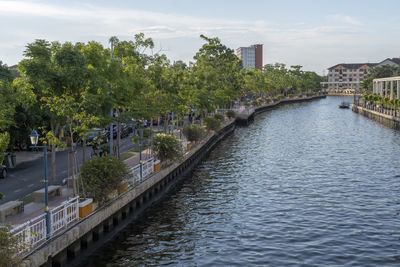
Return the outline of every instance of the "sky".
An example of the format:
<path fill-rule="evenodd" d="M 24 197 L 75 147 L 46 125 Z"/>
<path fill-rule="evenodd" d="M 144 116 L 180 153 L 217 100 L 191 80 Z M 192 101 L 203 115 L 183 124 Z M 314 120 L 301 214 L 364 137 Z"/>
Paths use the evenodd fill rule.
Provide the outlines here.
<path fill-rule="evenodd" d="M 349 63 L 380 62 L 387 58 L 400 57 L 400 0 L 242 0 L 152 0 L 74 1 L 51 0 L 21 1 L 0 1 L 0 60 L 10 66 L 16 64 L 22 59 L 26 45 L 38 39 L 65 42 L 86 42 L 94 40 L 100 42 L 106 47 L 110 46 L 108 39 L 112 36 L 116 36 L 121 40 L 132 40 L 134 35 L 141 32 L 154 40 L 156 46 L 153 52 L 165 53 L 171 61 L 182 60 L 187 63 L 193 61 L 193 57 L 204 42 L 200 37 L 201 33 L 209 37 L 217 37 L 228 47 L 234 49 L 260 43 L 264 45 L 263 56 L 263 65 L 278 62 L 288 65 L 302 65 L 304 70 L 314 71 L 320 74 L 326 74 L 329 67 L 341 63 Z"/>

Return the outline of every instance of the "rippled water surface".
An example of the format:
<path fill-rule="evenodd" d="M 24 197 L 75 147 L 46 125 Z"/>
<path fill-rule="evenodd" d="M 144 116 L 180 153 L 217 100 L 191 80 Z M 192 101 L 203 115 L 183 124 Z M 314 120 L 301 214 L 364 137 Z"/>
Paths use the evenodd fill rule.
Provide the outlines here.
<path fill-rule="evenodd" d="M 133 224 L 114 241 L 109 243 L 85 264 L 93 266 L 155 266 L 166 265 L 189 266 L 287 266 L 292 265 L 313 266 L 400 266 L 400 224 L 399 220 L 400 202 L 400 133 L 386 128 L 349 110 L 338 109 L 338 105 L 344 98 L 329 97 L 325 99 L 310 102 L 286 105 L 257 116 L 254 123 L 248 127 L 237 129 L 233 135 L 221 142 L 202 164 L 160 203 L 144 214 L 143 218 Z"/>

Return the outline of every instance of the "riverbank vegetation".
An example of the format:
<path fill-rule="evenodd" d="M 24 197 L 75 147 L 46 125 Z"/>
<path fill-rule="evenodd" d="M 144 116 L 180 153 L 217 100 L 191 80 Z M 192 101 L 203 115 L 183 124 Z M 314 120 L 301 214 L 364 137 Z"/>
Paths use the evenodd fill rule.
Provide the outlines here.
<path fill-rule="evenodd" d="M 236 102 L 240 101 L 246 105 L 258 104 L 285 97 L 310 94 L 320 90 L 320 82 L 322 78 L 313 72 L 303 71 L 301 66 L 292 66 L 288 68 L 283 64 L 266 64 L 262 70 L 253 69 L 245 70 L 233 50 L 227 47 L 217 38 L 202 37 L 204 44 L 194 56 L 194 61 L 188 65 L 181 61 L 172 62 L 163 54 L 155 53 L 153 40 L 137 33 L 132 40 L 120 40 L 114 36 L 110 40 L 112 49 L 105 48 L 100 42 L 78 43 L 38 40 L 27 45 L 24 54 L 24 58 L 18 65 L 19 77 L 13 79 L 10 71 L 2 64 L 0 86 L 2 93 L 0 109 L 0 133 L 10 132 L 9 149 L 20 148 L 27 148 L 29 131 L 36 128 L 40 133 L 42 142 L 46 140 L 51 150 L 51 178 L 56 176 L 55 155 L 56 149 L 68 145 L 73 149 L 77 143 L 85 144 L 88 131 L 93 128 L 104 128 L 112 122 L 116 123 L 118 129 L 117 146 L 119 146 L 121 123 L 131 123 L 133 119 L 146 119 L 152 122 L 165 120 L 165 133 L 172 114 L 181 122 L 188 113 L 204 118 L 218 110 L 230 108 Z M 118 157 L 120 149 L 116 149 Z"/>
<path fill-rule="evenodd" d="M 364 94 L 363 97 L 364 103 L 366 103 L 370 105 L 380 106 L 384 108 L 391 109 L 399 109 L 400 105 L 400 99 L 391 99 L 387 97 L 384 97 L 378 94 Z"/>
<path fill-rule="evenodd" d="M 383 66 L 376 67 L 371 70 L 371 71 L 365 78 L 361 84 L 362 88 L 367 92 L 372 92 L 373 84 L 373 79 L 391 77 L 396 76 L 400 76 L 400 66 L 383 65 Z"/>

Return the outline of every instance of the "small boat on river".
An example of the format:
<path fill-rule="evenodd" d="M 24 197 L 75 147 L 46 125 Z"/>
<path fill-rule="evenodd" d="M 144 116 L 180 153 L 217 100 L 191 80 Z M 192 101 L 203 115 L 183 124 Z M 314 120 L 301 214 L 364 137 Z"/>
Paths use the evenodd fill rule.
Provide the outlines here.
<path fill-rule="evenodd" d="M 346 102 L 342 102 L 339 106 L 339 108 L 345 109 L 349 109 L 350 105 L 350 103 Z"/>

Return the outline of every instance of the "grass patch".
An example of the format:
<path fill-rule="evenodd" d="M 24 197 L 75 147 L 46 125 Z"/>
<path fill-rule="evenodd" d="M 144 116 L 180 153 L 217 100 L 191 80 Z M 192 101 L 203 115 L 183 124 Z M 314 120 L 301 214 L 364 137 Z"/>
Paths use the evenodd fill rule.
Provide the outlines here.
<path fill-rule="evenodd" d="M 139 147 L 138 146 L 136 147 L 129 151 L 132 151 L 138 153 L 139 153 Z M 149 148 L 149 145 L 145 144 L 147 145 L 142 145 L 142 152 L 148 148 Z"/>
<path fill-rule="evenodd" d="M 20 199 L 20 201 L 23 201 L 24 205 L 26 205 L 30 203 L 34 202 L 34 199 L 32 194 L 29 194 Z"/>
<path fill-rule="evenodd" d="M 136 151 L 134 150 L 136 149 L 133 149 L 125 152 L 124 152 L 120 155 L 120 159 L 123 160 L 125 160 L 139 153 Z"/>

